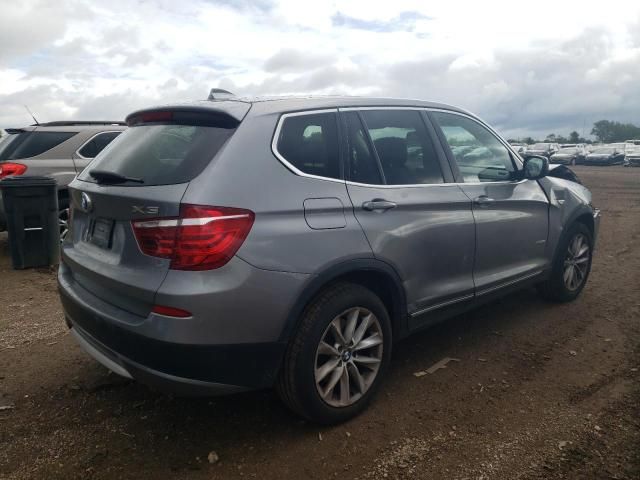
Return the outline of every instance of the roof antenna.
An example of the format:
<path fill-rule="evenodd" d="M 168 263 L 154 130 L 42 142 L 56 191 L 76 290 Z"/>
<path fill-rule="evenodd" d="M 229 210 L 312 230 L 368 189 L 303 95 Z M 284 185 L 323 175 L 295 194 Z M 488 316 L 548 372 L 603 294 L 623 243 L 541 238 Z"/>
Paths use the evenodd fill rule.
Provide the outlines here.
<path fill-rule="evenodd" d="M 40 125 L 38 121 L 34 115 L 31 111 L 26 104 L 24 106 L 27 111 L 31 116 L 35 122 L 35 125 Z"/>
<path fill-rule="evenodd" d="M 226 90 L 219 88 L 212 88 L 209 93 L 208 100 L 212 101 L 215 100 L 224 100 L 235 97 L 236 96 L 232 93 Z"/>

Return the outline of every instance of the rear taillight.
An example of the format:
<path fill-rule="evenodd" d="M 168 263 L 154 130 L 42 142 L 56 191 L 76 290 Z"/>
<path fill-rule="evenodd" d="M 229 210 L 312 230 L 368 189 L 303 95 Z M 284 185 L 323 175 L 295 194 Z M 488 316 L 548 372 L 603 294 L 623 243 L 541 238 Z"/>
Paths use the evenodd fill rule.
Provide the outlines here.
<path fill-rule="evenodd" d="M 9 176 L 16 176 L 24 174 L 27 170 L 27 166 L 22 164 L 9 162 L 2 162 L 0 165 L 0 179 Z"/>
<path fill-rule="evenodd" d="M 131 222 L 139 246 L 142 252 L 150 256 L 171 259 L 170 269 L 181 270 L 208 270 L 221 267 L 233 257 L 244 241 L 252 227 L 255 216 L 252 211 L 227 207 L 216 207 L 193 205 L 181 205 L 180 217 L 151 219 Z"/>

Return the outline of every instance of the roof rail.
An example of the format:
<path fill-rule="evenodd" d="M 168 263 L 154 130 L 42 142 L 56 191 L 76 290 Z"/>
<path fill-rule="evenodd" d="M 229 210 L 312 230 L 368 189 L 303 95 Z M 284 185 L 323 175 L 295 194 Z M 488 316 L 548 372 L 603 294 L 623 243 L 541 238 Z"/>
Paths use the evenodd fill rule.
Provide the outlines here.
<path fill-rule="evenodd" d="M 50 122 L 35 124 L 33 126 L 78 126 L 101 125 L 119 125 L 126 126 L 126 123 L 123 121 L 53 121 Z"/>
<path fill-rule="evenodd" d="M 226 90 L 218 88 L 212 88 L 209 93 L 208 100 L 228 100 L 235 97 L 236 96 L 232 93 Z"/>

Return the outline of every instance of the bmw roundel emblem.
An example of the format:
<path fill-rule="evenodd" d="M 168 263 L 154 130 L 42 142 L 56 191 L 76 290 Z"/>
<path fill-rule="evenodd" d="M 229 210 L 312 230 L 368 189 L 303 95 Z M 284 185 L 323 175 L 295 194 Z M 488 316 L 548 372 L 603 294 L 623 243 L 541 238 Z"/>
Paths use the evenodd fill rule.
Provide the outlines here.
<path fill-rule="evenodd" d="M 83 192 L 81 195 L 81 209 L 87 213 L 91 211 L 93 207 L 93 204 L 91 199 L 87 193 Z"/>

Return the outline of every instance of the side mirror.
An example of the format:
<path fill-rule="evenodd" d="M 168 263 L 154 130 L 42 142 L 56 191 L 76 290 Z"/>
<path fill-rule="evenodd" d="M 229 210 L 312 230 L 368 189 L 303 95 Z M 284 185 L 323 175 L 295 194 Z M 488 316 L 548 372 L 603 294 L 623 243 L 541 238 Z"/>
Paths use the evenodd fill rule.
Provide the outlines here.
<path fill-rule="evenodd" d="M 544 177 L 548 174 L 549 170 L 549 161 L 546 157 L 540 156 L 531 156 L 524 159 L 523 174 L 523 178 L 532 180 L 536 180 L 540 178 Z"/>

